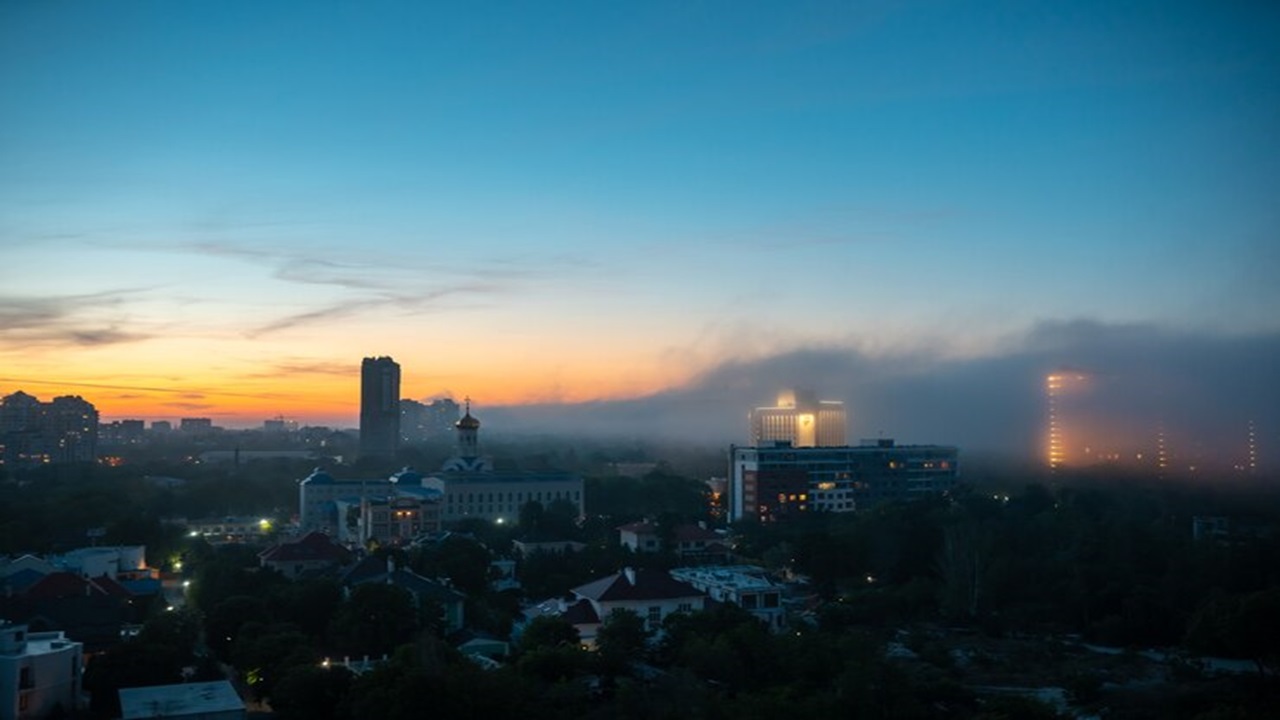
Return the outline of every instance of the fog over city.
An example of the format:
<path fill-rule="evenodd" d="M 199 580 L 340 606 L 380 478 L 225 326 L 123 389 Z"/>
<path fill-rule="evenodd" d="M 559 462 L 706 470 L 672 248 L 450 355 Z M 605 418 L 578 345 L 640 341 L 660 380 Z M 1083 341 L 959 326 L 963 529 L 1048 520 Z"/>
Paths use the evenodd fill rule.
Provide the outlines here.
<path fill-rule="evenodd" d="M 1170 438 L 1197 448 L 1222 448 L 1226 455 L 1214 459 L 1229 464 L 1232 450 L 1242 452 L 1250 420 L 1258 427 L 1263 447 L 1275 442 L 1280 418 L 1280 390 L 1274 358 L 1280 357 L 1280 334 L 1226 335 L 1165 330 L 1148 324 L 1122 325 L 1082 321 L 1041 323 L 1025 334 L 1010 338 L 998 352 L 978 358 L 941 359 L 926 348 L 879 354 L 834 347 L 804 349 L 753 359 L 727 362 L 703 373 L 686 386 L 645 397 L 623 401 L 484 408 L 485 418 L 496 431 L 651 437 L 713 443 L 746 442 L 746 415 L 753 405 L 769 405 L 777 388 L 805 387 L 825 398 L 845 401 L 849 409 L 849 440 L 892 436 L 901 442 L 947 442 L 974 450 L 1020 456 L 1039 454 L 1046 427 L 1045 374 L 1062 369 L 1086 372 L 1102 385 L 1088 400 L 1091 417 L 1111 417 L 1124 438 L 1117 443 L 1124 448 L 1152 447 L 1161 426 Z"/>

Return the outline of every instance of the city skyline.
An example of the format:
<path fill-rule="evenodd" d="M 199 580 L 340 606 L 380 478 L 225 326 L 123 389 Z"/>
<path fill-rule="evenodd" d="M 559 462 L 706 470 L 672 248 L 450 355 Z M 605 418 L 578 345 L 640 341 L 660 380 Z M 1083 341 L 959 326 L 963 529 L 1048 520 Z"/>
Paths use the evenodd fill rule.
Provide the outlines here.
<path fill-rule="evenodd" d="M 1280 258 L 1273 190 L 1280 180 L 1278 9 L 1263 4 L 1081 3 L 1064 9 L 1023 5 L 654 3 L 639 7 L 431 7 L 405 3 L 200 6 L 145 2 L 74 7 L 15 2 L 0 8 L 0 92 L 7 114 L 0 152 L 0 394 L 85 395 L 106 419 L 208 417 L 237 428 L 282 415 L 309 423 L 355 427 L 359 410 L 358 358 L 389 354 L 405 366 L 402 398 L 481 397 L 486 408 L 600 411 L 714 400 L 697 422 L 725 441 L 742 437 L 741 414 L 782 388 L 823 376 L 818 392 L 850 404 L 850 438 L 881 433 L 941 442 L 1041 444 L 1044 374 L 1065 366 L 1116 377 L 1171 422 L 1256 423 L 1262 446 L 1275 442 L 1277 379 L 1264 363 L 1280 335 Z M 976 424 L 959 410 L 957 398 L 993 405 Z M 716 383 L 745 369 L 755 372 L 731 395 Z M 938 417 L 957 419 L 959 438 L 938 430 Z M 912 388 L 910 404 L 883 399 L 901 387 Z M 977 385 L 1002 394 L 998 402 L 968 394 Z M 1195 408 L 1153 407 L 1173 396 Z M 1143 378 L 1137 358 L 1159 365 Z"/>

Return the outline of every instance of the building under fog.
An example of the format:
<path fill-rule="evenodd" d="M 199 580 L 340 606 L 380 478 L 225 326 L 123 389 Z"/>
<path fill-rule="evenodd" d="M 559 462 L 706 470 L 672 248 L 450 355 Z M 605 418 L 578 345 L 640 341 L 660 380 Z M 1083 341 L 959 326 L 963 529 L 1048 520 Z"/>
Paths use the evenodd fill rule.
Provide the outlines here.
<path fill-rule="evenodd" d="M 856 446 L 828 447 L 798 447 L 782 442 L 730 449 L 728 514 L 730 521 L 749 519 L 765 522 L 780 520 L 812 512 L 852 512 L 869 508 L 881 502 L 910 499 L 951 490 L 958 479 L 957 451 L 955 447 L 931 445 L 896 445 L 892 439 L 883 439 Z"/>
<path fill-rule="evenodd" d="M 776 406 L 755 408 L 749 415 L 752 444 L 759 446 L 780 442 L 788 443 L 794 447 L 837 447 L 847 444 L 846 435 L 847 417 L 843 402 L 830 400 L 819 400 L 811 393 L 803 391 L 786 391 L 779 393 Z"/>
<path fill-rule="evenodd" d="M 570 502 L 581 516 L 583 509 L 583 478 L 569 472 L 531 472 L 494 470 L 492 463 L 480 453 L 479 422 L 470 412 L 469 403 L 465 415 L 455 423 L 457 449 L 438 472 L 423 474 L 408 468 L 386 478 L 338 479 L 319 469 L 299 483 L 300 529 L 303 533 L 319 531 L 348 544 L 363 544 L 372 540 L 384 544 L 402 544 L 423 533 L 433 532 L 447 524 L 468 519 L 480 519 L 501 524 L 518 523 L 521 506 L 531 501 L 547 506 L 556 501 Z"/>

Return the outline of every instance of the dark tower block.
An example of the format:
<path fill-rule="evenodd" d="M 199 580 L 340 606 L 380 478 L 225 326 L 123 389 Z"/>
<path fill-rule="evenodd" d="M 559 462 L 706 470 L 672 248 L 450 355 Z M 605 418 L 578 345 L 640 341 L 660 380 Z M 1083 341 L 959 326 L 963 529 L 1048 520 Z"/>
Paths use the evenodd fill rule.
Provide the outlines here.
<path fill-rule="evenodd" d="M 360 451 L 361 457 L 379 457 L 390 459 L 395 457 L 400 437 L 400 366 L 390 357 L 364 358 L 361 373 Z"/>

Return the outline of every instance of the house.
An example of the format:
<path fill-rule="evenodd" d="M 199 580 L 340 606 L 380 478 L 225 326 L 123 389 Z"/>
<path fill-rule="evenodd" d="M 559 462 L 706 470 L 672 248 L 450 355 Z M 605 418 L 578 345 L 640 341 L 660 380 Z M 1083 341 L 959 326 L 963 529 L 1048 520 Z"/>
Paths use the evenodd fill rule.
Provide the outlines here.
<path fill-rule="evenodd" d="M 678 525 L 670 530 L 670 550 L 685 560 L 721 562 L 727 560 L 730 550 L 723 533 L 706 528 L 705 523 Z M 646 520 L 631 523 L 617 527 L 620 543 L 636 552 L 658 552 L 664 549 L 661 530 L 655 523 Z"/>
<path fill-rule="evenodd" d="M 312 532 L 297 541 L 280 543 L 260 552 L 259 557 L 261 566 L 277 570 L 287 578 L 294 579 L 304 574 L 331 569 L 348 564 L 353 557 L 350 551 L 334 543 L 324 533 Z"/>
<path fill-rule="evenodd" d="M 62 632 L 30 632 L 27 625 L 0 620 L 0 719 L 48 717 L 60 706 L 64 713 L 70 713 L 77 709 L 77 702 L 81 691 L 82 657 L 84 648 L 80 643 L 68 640 Z"/>
<path fill-rule="evenodd" d="M 464 607 L 466 596 L 442 583 L 426 578 L 408 569 L 395 567 L 394 558 L 388 557 L 385 561 L 370 555 L 348 570 L 342 577 L 343 584 L 349 588 L 369 583 L 382 583 L 395 585 L 407 591 L 413 599 L 416 606 L 421 610 L 428 601 L 440 605 L 443 613 L 444 631 L 450 633 L 462 629 L 464 622 Z"/>
<path fill-rule="evenodd" d="M 583 645 L 593 646 L 598 629 L 613 611 L 624 609 L 632 611 L 645 621 L 649 631 L 660 630 L 664 619 L 673 613 L 702 610 L 705 606 L 706 595 L 692 586 L 674 579 L 665 571 L 626 568 L 622 572 L 599 579 L 573 589 L 570 597 L 548 601 L 532 608 L 528 615 L 559 615 L 576 627 Z"/>
<path fill-rule="evenodd" d="M 93 653 L 103 650 L 119 642 L 121 629 L 129 609 L 130 594 L 120 584 L 105 577 L 87 579 L 70 572 L 57 571 L 42 576 L 18 592 L 7 592 L 0 596 L 0 614 L 12 621 L 24 623 L 37 632 L 61 631 L 72 641 L 83 644 L 85 652 Z"/>
<path fill-rule="evenodd" d="M 137 720 L 159 718 L 178 720 L 244 720 L 247 716 L 247 707 L 228 680 L 130 688 L 123 688 L 118 691 L 122 713 L 121 720 Z"/>

